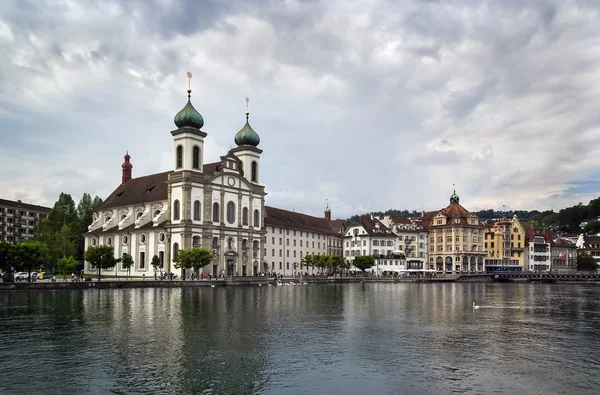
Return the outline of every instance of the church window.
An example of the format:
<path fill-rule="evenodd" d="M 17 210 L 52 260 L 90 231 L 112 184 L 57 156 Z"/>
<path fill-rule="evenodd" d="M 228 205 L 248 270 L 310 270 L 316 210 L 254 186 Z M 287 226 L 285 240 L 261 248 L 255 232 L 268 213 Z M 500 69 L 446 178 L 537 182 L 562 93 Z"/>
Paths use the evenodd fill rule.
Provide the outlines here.
<path fill-rule="evenodd" d="M 199 169 L 200 157 L 200 149 L 198 146 L 194 146 L 193 149 L 193 168 L 195 169 Z"/>
<path fill-rule="evenodd" d="M 122 239 L 122 243 L 123 245 L 127 245 L 128 241 L 128 236 L 126 235 L 124 235 Z"/>
<path fill-rule="evenodd" d="M 258 227 L 260 226 L 259 215 L 260 217 L 259 210 L 256 210 L 258 209 L 254 210 L 254 227 Z"/>
<path fill-rule="evenodd" d="M 174 243 L 173 246 L 173 251 L 172 258 L 174 262 L 178 257 L 179 251 L 179 245 L 178 243 Z"/>
<path fill-rule="evenodd" d="M 143 215 L 143 212 L 139 212 L 136 217 L 136 219 L 140 219 Z"/>
<path fill-rule="evenodd" d="M 180 220 L 180 204 L 179 200 L 175 200 L 173 206 L 173 219 L 176 220 Z"/>
<path fill-rule="evenodd" d="M 212 247 L 214 248 L 218 247 L 218 237 L 213 237 L 212 242 Z"/>
<path fill-rule="evenodd" d="M 258 250 L 259 247 L 258 240 L 254 240 L 253 243 L 253 248 L 254 250 Z"/>
<path fill-rule="evenodd" d="M 176 168 L 182 168 L 183 166 L 183 147 L 180 145 L 178 145 L 176 151 Z"/>
<path fill-rule="evenodd" d="M 154 213 L 154 217 L 156 217 L 160 214 L 160 210 L 156 210 Z"/>
<path fill-rule="evenodd" d="M 97 242 L 96 238 L 92 238 L 91 242 L 92 246 L 96 246 Z"/>
<path fill-rule="evenodd" d="M 257 182 L 257 179 L 258 165 L 256 161 L 253 161 L 251 165 L 251 181 L 253 182 Z"/>
<path fill-rule="evenodd" d="M 121 221 L 125 220 L 127 216 L 124 214 L 121 216 Z"/>
<path fill-rule="evenodd" d="M 219 222 L 219 216 L 220 218 L 219 211 L 219 203 L 215 202 L 213 205 L 213 222 Z"/>
<path fill-rule="evenodd" d="M 109 217 L 106 217 L 105 222 L 105 224 L 109 222 L 111 219 L 110 215 Z"/>
<path fill-rule="evenodd" d="M 201 205 L 200 207 L 200 202 L 201 201 L 197 200 L 195 201 L 194 202 L 194 220 L 200 220 L 200 211 Z"/>
<path fill-rule="evenodd" d="M 141 234 L 140 237 L 140 244 L 144 244 L 146 240 L 146 238 L 145 234 Z"/>
<path fill-rule="evenodd" d="M 163 268 L 164 266 L 164 251 L 159 251 L 159 254 L 160 268 Z"/>
<path fill-rule="evenodd" d="M 146 268 L 145 267 L 145 252 L 140 252 L 139 268 L 142 269 Z"/>
<path fill-rule="evenodd" d="M 112 239 L 113 238 L 109 237 L 107 239 L 107 245 L 110 246 L 112 245 Z"/>
<path fill-rule="evenodd" d="M 235 205 L 232 200 L 227 203 L 227 209 L 226 216 L 228 223 L 233 224 L 235 221 Z"/>
<path fill-rule="evenodd" d="M 192 241 L 192 245 L 196 247 L 200 245 L 200 237 L 198 236 L 193 236 Z"/>
<path fill-rule="evenodd" d="M 244 225 L 248 225 L 248 208 L 246 207 L 244 207 L 242 213 L 242 224 Z"/>
<path fill-rule="evenodd" d="M 159 235 L 159 241 L 160 243 L 164 243 L 165 239 L 165 234 L 161 232 Z"/>

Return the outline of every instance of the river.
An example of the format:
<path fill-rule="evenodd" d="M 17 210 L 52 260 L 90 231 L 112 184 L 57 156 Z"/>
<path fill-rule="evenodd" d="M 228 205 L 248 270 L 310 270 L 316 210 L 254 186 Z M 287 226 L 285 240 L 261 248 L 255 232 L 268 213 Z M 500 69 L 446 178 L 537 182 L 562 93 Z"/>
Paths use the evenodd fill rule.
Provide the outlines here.
<path fill-rule="evenodd" d="M 545 394 L 600 394 L 600 285 L 501 284 L 491 283 L 399 284 L 367 283 L 266 287 L 166 288 L 74 291 L 0 292 L 0 394 L 252 394 Z M 482 307 L 474 311 L 472 301 Z"/>

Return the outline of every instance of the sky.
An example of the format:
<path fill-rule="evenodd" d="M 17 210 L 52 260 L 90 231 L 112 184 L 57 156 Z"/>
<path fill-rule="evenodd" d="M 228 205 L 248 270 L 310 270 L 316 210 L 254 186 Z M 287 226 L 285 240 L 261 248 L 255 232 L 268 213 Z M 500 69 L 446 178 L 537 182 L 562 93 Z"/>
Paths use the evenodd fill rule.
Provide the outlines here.
<path fill-rule="evenodd" d="M 42 1 L 10 0 L 0 2 L 0 197 L 51 206 L 64 191 L 78 200 L 85 192 L 105 198 L 120 184 L 123 156 L 128 149 L 135 177 L 173 169 L 173 116 L 187 103 L 187 71 L 192 72 L 192 103 L 205 119 L 205 162 L 216 161 L 235 145 L 233 138 L 245 122 L 245 96 L 250 98 L 250 123 L 261 138 L 261 181 L 267 188 L 266 204 L 322 217 L 327 198 L 334 218 L 387 209 L 436 210 L 446 206 L 454 185 L 466 209 L 559 209 L 581 202 L 585 204 L 600 195 L 600 43 L 598 30 L 600 3 L 593 1 L 475 1 L 395 0 L 226 1 L 164 0 Z"/>

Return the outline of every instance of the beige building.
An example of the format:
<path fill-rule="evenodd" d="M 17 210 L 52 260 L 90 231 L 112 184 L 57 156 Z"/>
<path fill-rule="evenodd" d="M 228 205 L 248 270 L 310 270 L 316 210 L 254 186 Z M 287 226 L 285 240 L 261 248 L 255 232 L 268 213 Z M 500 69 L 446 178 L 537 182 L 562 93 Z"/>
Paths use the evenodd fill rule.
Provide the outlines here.
<path fill-rule="evenodd" d="M 48 215 L 51 208 L 24 203 L 20 200 L 14 201 L 10 200 L 0 199 L 0 241 L 3 241 L 15 244 L 32 238 L 41 220 Z"/>
<path fill-rule="evenodd" d="M 458 196 L 455 192 L 450 198 L 450 204 L 445 208 L 438 211 L 423 212 L 423 225 L 428 231 L 429 239 L 428 243 L 429 249 L 428 264 L 430 269 L 434 269 L 440 272 L 450 273 L 471 272 L 484 272 L 484 258 L 486 254 L 484 247 L 484 237 L 485 227 L 476 215 L 470 212 L 460 205 Z"/>
<path fill-rule="evenodd" d="M 286 275 L 293 275 L 301 270 L 310 274 L 318 272 L 318 268 L 301 268 L 301 259 L 307 255 L 341 255 L 342 247 L 342 234 L 344 227 L 344 220 L 331 220 L 331 211 L 327 205 L 325 212 L 325 217 L 321 218 L 300 213 L 266 206 L 264 219 L 266 234 L 265 238 L 264 265 L 268 270 Z"/>
<path fill-rule="evenodd" d="M 487 253 L 485 260 L 485 264 L 486 272 L 500 272 L 521 271 L 526 270 L 525 265 L 525 230 L 515 215 L 512 220 L 506 219 L 502 219 L 486 229 L 485 233 L 484 248 Z"/>

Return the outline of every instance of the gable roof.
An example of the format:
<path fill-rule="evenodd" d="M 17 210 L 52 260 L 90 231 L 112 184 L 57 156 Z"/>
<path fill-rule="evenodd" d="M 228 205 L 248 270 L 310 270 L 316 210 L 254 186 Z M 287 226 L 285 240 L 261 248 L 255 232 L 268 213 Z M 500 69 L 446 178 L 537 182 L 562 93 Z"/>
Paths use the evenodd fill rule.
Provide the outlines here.
<path fill-rule="evenodd" d="M 166 182 L 171 171 L 169 171 L 131 179 L 118 187 L 112 193 L 102 204 L 98 206 L 96 210 L 103 210 L 114 207 L 130 205 L 162 200 L 166 200 L 168 196 L 167 186 Z"/>
<path fill-rule="evenodd" d="M 289 228 L 327 234 L 335 234 L 329 222 L 325 218 L 321 218 L 286 210 L 265 206 L 265 211 L 264 216 L 266 225 Z"/>
<path fill-rule="evenodd" d="M 345 226 L 345 221 L 340 219 L 338 219 L 330 222 L 330 226 L 333 232 L 337 234 L 340 234 L 344 228 Z"/>
<path fill-rule="evenodd" d="M 369 236 L 386 237 L 397 237 L 391 230 L 380 221 L 376 218 L 372 218 L 369 216 L 360 216 L 357 221 L 352 223 L 347 227 L 357 226 L 361 226 L 366 232 Z"/>

